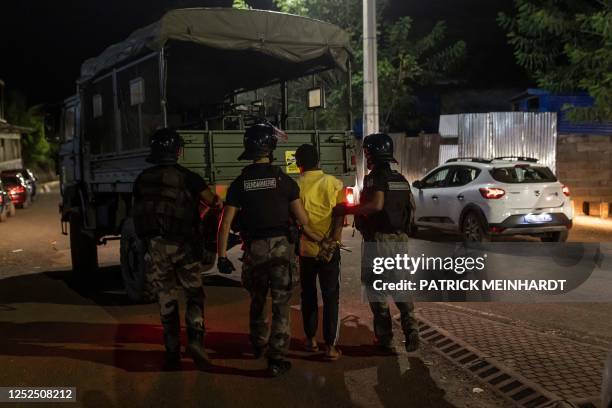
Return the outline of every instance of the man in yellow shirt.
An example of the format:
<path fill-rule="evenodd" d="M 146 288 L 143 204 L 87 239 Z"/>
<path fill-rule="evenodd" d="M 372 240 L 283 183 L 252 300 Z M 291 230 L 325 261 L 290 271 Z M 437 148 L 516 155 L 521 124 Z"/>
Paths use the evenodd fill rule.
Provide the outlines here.
<path fill-rule="evenodd" d="M 313 145 L 305 144 L 297 149 L 295 157 L 301 174 L 297 181 L 300 188 L 300 198 L 308 215 L 310 222 L 300 241 L 300 260 L 301 306 L 305 336 L 305 349 L 314 353 L 319 349 L 316 338 L 318 318 L 317 278 L 318 276 L 323 302 L 323 333 L 326 346 L 326 357 L 331 360 L 337 360 L 340 356 L 340 352 L 336 347 L 339 329 L 340 256 L 339 250 L 343 221 L 343 217 L 332 217 L 332 210 L 338 204 L 344 202 L 343 183 L 335 177 L 326 174 L 318 168 L 319 162 L 317 151 Z"/>

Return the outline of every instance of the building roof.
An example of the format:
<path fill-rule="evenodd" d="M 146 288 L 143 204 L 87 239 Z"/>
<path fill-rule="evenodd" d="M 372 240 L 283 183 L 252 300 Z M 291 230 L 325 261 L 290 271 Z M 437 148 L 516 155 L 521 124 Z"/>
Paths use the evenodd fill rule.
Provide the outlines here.
<path fill-rule="evenodd" d="M 12 125 L 4 121 L 0 120 L 0 134 L 23 134 L 28 133 L 32 131 L 32 129 L 24 127 Z"/>

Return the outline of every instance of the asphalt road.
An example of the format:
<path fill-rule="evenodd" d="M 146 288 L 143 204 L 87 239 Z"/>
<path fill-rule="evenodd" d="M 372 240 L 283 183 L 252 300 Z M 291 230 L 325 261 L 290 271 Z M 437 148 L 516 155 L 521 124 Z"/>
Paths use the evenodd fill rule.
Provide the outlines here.
<path fill-rule="evenodd" d="M 78 406 L 90 407 L 251 406 L 343 407 L 347 406 L 380 407 L 408 406 L 421 407 L 487 407 L 508 405 L 489 391 L 477 392 L 481 385 L 425 347 L 418 352 L 394 357 L 380 356 L 372 346 L 373 335 L 369 307 L 361 301 L 359 279 L 356 269 L 358 252 L 346 254 L 343 265 L 340 343 L 344 356 L 336 363 L 324 362 L 321 355 L 310 355 L 301 351 L 302 334 L 298 292 L 292 300 L 292 342 L 289 356 L 295 368 L 283 378 L 271 379 L 264 377 L 265 361 L 253 359 L 248 340 L 248 297 L 237 281 L 238 274 L 229 278 L 214 277 L 206 279 L 206 346 L 215 365 L 207 372 L 198 372 L 190 361 L 185 358 L 181 372 L 160 372 L 163 350 L 156 305 L 130 305 L 121 286 L 117 242 L 112 242 L 99 250 L 101 269 L 95 278 L 97 290 L 85 293 L 71 285 L 68 239 L 60 233 L 57 209 L 58 194 L 51 193 L 40 198 L 30 209 L 19 211 L 18 216 L 0 227 L 0 386 L 77 386 Z M 400 334 L 395 341 L 402 347 Z"/>
<path fill-rule="evenodd" d="M 29 209 L 19 211 L 17 216 L 0 226 L 0 386 L 76 386 L 80 406 L 235 406 L 241 404 L 252 406 L 286 405 L 315 407 L 343 406 L 486 407 L 507 405 L 489 391 L 473 392 L 483 387 L 425 347 L 417 353 L 403 354 L 397 358 L 378 355 L 371 345 L 373 336 L 368 306 L 361 301 L 359 278 L 359 236 L 352 237 L 350 228 L 345 229 L 345 241 L 352 251 L 343 253 L 340 344 L 344 355 L 338 363 L 328 363 L 301 351 L 302 332 L 298 292 L 292 300 L 292 341 L 290 357 L 295 367 L 287 377 L 272 380 L 263 377 L 264 360 L 253 360 L 247 337 L 248 296 L 237 282 L 239 276 L 207 278 L 206 324 L 208 328 L 207 347 L 214 362 L 210 372 L 200 373 L 185 359 L 182 372 L 165 373 L 160 371 L 163 349 L 156 305 L 129 305 L 119 279 L 117 242 L 112 242 L 99 249 L 100 271 L 96 276 L 97 290 L 85 293 L 71 285 L 68 238 L 61 234 L 57 210 L 58 194 L 44 195 Z M 599 344 L 612 344 L 611 304 L 539 304 L 455 303 L 444 306 L 458 308 L 490 318 Z M 571 240 L 598 242 L 612 240 L 610 224 L 586 219 L 572 230 Z M 424 232 L 420 239 L 450 241 L 457 238 Z M 400 335 L 395 338 L 401 348 Z"/>

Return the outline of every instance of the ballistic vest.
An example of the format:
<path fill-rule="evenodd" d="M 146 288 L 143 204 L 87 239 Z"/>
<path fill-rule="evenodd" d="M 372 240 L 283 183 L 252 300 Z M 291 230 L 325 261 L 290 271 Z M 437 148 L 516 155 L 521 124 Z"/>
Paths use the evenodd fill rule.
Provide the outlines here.
<path fill-rule="evenodd" d="M 285 190 L 282 170 L 277 166 L 266 164 L 254 164 L 244 168 L 242 172 L 242 206 L 240 214 L 240 229 L 242 236 L 248 240 L 287 235 L 290 216 L 288 199 Z"/>
<path fill-rule="evenodd" d="M 409 229 L 412 209 L 412 197 L 409 183 L 399 172 L 391 170 L 384 169 L 375 171 L 379 171 L 378 176 L 382 175 L 386 181 L 387 187 L 384 193 L 384 205 L 382 210 L 363 218 L 360 222 L 364 224 L 362 233 L 366 239 L 371 237 L 375 232 L 384 233 L 395 233 L 402 232 L 407 233 Z M 368 181 L 373 179 L 372 174 L 369 174 L 364 181 L 365 186 L 363 194 L 365 194 L 365 200 L 368 200 L 371 193 L 368 189 Z"/>
<path fill-rule="evenodd" d="M 139 176 L 135 188 L 137 195 L 133 213 L 134 221 L 137 235 L 142 238 L 146 237 L 161 236 L 167 239 L 182 241 L 191 238 L 195 231 L 196 217 L 199 201 L 199 197 L 194 197 L 192 192 L 188 190 L 185 179 L 185 173 L 175 165 L 159 165 L 146 170 Z"/>

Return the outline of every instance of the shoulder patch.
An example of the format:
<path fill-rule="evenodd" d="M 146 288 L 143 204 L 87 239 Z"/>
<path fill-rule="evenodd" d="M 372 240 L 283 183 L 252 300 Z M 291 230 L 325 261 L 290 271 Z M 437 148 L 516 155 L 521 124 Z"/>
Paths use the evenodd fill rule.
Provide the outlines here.
<path fill-rule="evenodd" d="M 247 191 L 263 190 L 270 189 L 277 189 L 277 178 L 264 178 L 262 179 L 244 180 L 244 190 Z"/>

